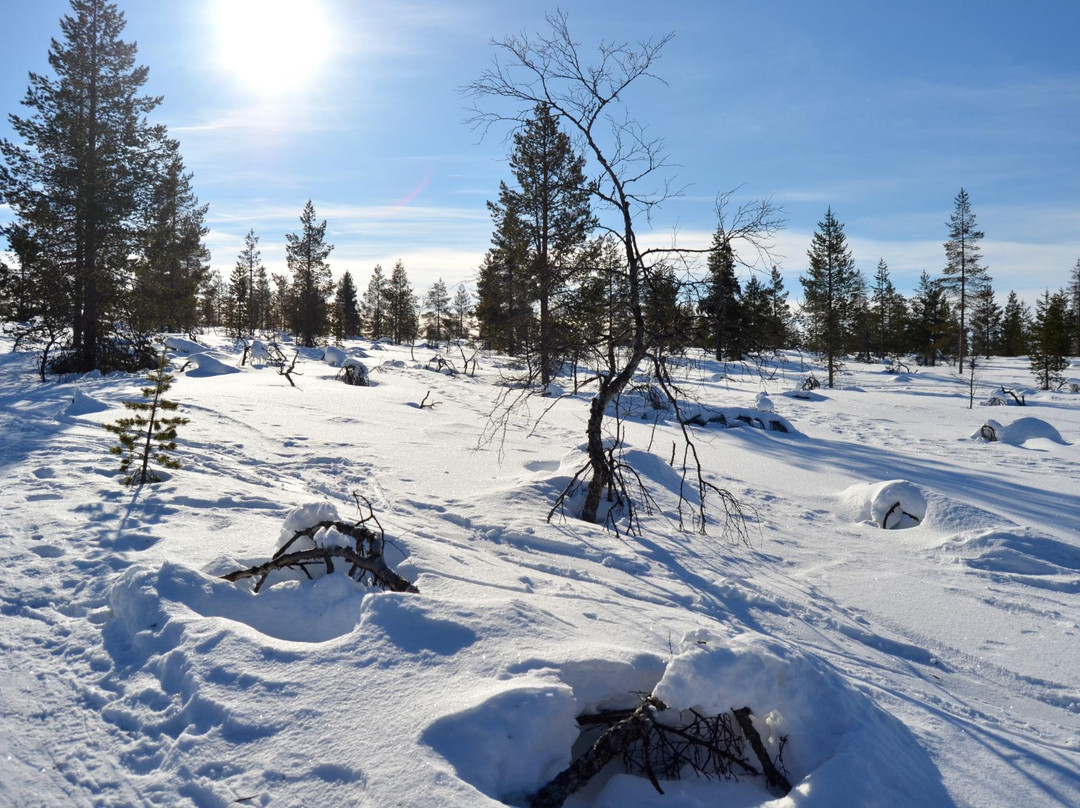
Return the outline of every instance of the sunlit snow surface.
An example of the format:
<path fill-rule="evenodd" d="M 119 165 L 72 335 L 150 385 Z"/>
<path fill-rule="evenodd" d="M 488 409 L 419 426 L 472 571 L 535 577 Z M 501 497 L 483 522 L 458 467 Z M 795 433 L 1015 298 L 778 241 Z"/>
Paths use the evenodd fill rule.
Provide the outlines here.
<path fill-rule="evenodd" d="M 972 410 L 966 384 L 943 367 L 890 376 L 878 365 L 849 365 L 835 389 L 794 395 L 810 369 L 793 356 L 761 370 L 701 360 L 680 368 L 696 412 L 749 418 L 691 428 L 708 479 L 732 492 L 752 516 L 748 546 L 711 524 L 708 536 L 678 530 L 680 433 L 667 414 L 640 408 L 623 420 L 628 454 L 657 501 L 635 537 L 546 513 L 581 463 L 588 392 L 573 395 L 569 376 L 510 420 L 499 442 L 481 442 L 508 359 L 480 354 L 475 377 L 432 370 L 432 350 L 349 342 L 342 355 L 302 354 L 291 384 L 271 366 L 237 368 L 241 353 L 223 339 L 202 346 L 175 344 L 173 397 L 190 423 L 179 430 L 181 468 L 156 487 L 124 488 L 102 424 L 116 420 L 145 383 L 141 376 L 89 376 L 64 384 L 36 382 L 33 356 L 0 354 L 0 805 L 219 806 L 476 806 L 520 803 L 570 761 L 580 712 L 636 705 L 637 693 L 654 692 L 673 705 L 711 711 L 750 706 L 762 737 L 775 750 L 781 736 L 793 793 L 779 799 L 755 779 L 665 782 L 663 797 L 644 779 L 610 768 L 569 806 L 1037 806 L 1080 803 L 1080 394 L 1027 392 L 1025 408 L 978 406 L 997 387 L 1031 388 L 1024 360 L 985 361 Z M 267 585 L 259 594 L 215 576 L 264 561 L 304 520 L 359 517 L 354 493 L 369 500 L 386 533 L 389 563 L 419 586 L 420 595 L 372 593 L 339 574 Z M 336 379 L 342 357 L 367 357 L 372 387 L 349 386 Z M 990 418 L 1003 438 L 991 443 L 978 436 Z M 792 431 L 764 429 L 767 413 Z M 463 369 L 457 347 L 444 356 Z"/>

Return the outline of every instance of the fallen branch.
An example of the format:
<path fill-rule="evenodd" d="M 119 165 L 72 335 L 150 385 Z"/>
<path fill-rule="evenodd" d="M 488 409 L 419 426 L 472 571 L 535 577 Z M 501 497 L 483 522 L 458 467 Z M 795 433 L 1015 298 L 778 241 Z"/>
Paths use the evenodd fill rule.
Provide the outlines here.
<path fill-rule="evenodd" d="M 890 516 L 899 509 L 900 515 L 901 517 L 906 516 L 913 520 L 917 524 L 922 521 L 916 516 L 902 509 L 901 502 L 898 501 L 893 504 L 884 516 L 881 525 L 882 529 L 888 529 L 888 521 Z"/>
<path fill-rule="evenodd" d="M 292 569 L 301 571 L 310 579 L 308 567 L 322 565 L 327 575 L 335 572 L 334 559 L 338 558 L 350 563 L 347 575 L 354 580 L 394 592 L 418 592 L 416 586 L 390 569 L 384 558 L 385 539 L 380 528 L 378 533 L 367 527 L 365 518 L 359 522 L 325 521 L 298 531 L 275 552 L 270 561 L 263 564 L 229 573 L 220 577 L 231 582 L 249 578 L 258 578 L 253 592 L 259 592 L 271 573 L 278 570 Z M 316 536 L 322 531 L 331 529 L 354 540 L 354 546 L 321 546 L 289 552 L 290 548 L 303 537 L 317 545 Z"/>
<path fill-rule="evenodd" d="M 607 726 L 592 746 L 532 797 L 529 808 L 560 808 L 569 796 L 587 785 L 592 778 L 614 759 L 621 756 L 626 769 L 646 776 L 657 791 L 664 794 L 659 781 L 679 779 L 686 767 L 705 777 L 764 776 L 768 786 L 785 794 L 791 790 L 790 782 L 769 755 L 750 718 L 751 710 L 746 707 L 715 716 L 705 716 L 692 709 L 680 713 L 681 724 L 673 724 L 658 720 L 658 715 L 668 710 L 666 704 L 652 695 L 643 695 L 640 706 L 631 710 L 609 710 L 598 714 L 579 716 L 577 720 L 581 727 Z M 760 771 L 743 754 L 744 741 L 749 744 L 761 766 Z"/>
<path fill-rule="evenodd" d="M 772 788 L 778 789 L 785 795 L 791 791 L 792 787 L 785 775 L 776 768 L 751 720 L 752 713 L 749 707 L 743 707 L 732 711 L 744 735 L 758 759 L 764 773 L 767 785 Z"/>

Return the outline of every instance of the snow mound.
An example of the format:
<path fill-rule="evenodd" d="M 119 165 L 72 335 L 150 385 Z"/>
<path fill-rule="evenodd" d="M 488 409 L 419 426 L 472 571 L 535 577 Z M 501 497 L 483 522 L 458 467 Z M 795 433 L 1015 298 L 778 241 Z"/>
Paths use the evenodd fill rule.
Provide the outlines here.
<path fill-rule="evenodd" d="M 1009 424 L 1005 424 L 989 418 L 980 429 L 972 434 L 971 438 L 989 441 L 998 441 L 1015 446 L 1026 446 L 1032 441 L 1048 441 L 1056 444 L 1067 445 L 1056 428 L 1047 422 L 1035 417 L 1025 417 L 1016 420 Z"/>
<path fill-rule="evenodd" d="M 490 695 L 478 705 L 434 722 L 424 734 L 423 740 L 453 765 L 458 776 L 489 797 L 516 804 L 537 791 L 570 763 L 570 750 L 578 735 L 576 720 L 577 704 L 570 686 L 543 682 L 524 684 L 516 681 L 513 686 Z"/>
<path fill-rule="evenodd" d="M 333 367 L 341 367 L 347 358 L 346 352 L 341 348 L 331 345 L 325 347 L 322 358 L 325 363 Z"/>
<path fill-rule="evenodd" d="M 174 336 L 164 338 L 164 345 L 166 349 L 185 354 L 190 354 L 202 352 L 206 350 L 206 346 L 200 344 L 194 341 Z"/>
<path fill-rule="evenodd" d="M 726 639 L 701 629 L 686 635 L 652 694 L 674 710 L 694 709 L 703 714 L 713 715 L 748 706 L 754 713 L 754 724 L 771 755 L 775 756 L 784 737 L 783 758 L 794 788 L 788 797 L 767 804 L 785 808 L 803 804 L 812 797 L 814 805 L 880 805 L 882 794 L 888 794 L 891 805 L 952 804 L 940 781 L 940 774 L 908 729 L 843 680 L 840 674 L 820 660 L 787 644 L 750 631 Z"/>
<path fill-rule="evenodd" d="M 192 353 L 188 358 L 188 363 L 196 365 L 195 369 L 186 371 L 186 375 L 190 377 L 211 377 L 225 375 L 240 372 L 239 368 L 230 365 L 208 352 Z"/>
<path fill-rule="evenodd" d="M 843 508 L 854 521 L 871 523 L 883 529 L 902 529 L 916 527 L 925 519 L 927 510 L 926 498 L 919 486 L 905 480 L 893 480 L 876 483 L 860 483 L 845 489 L 839 496 Z"/>
<path fill-rule="evenodd" d="M 335 639 L 350 633 L 363 618 L 366 589 L 357 586 L 345 576 L 335 575 L 320 577 L 303 585 L 298 581 L 265 588 L 258 593 L 172 562 L 165 562 L 158 571 L 138 566 L 125 572 L 111 589 L 110 605 L 117 620 L 116 630 L 151 641 L 151 636 L 145 627 L 155 624 L 159 634 L 171 635 L 182 630 L 183 620 L 175 620 L 175 604 L 180 604 L 203 618 L 219 618 L 241 624 L 263 635 L 290 642 L 317 643 Z M 153 643 L 160 652 L 177 643 L 163 641 Z"/>
<path fill-rule="evenodd" d="M 79 390 L 76 390 L 71 401 L 64 409 L 61 414 L 72 417 L 105 411 L 109 409 L 109 405 Z"/>

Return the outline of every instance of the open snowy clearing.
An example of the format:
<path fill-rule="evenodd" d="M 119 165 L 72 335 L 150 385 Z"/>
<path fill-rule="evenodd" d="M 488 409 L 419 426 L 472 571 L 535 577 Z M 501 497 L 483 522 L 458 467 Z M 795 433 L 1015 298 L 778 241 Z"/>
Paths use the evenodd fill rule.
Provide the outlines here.
<path fill-rule="evenodd" d="M 877 365 L 849 365 L 838 389 L 793 395 L 809 369 L 793 356 L 763 370 L 702 360 L 684 367 L 705 415 L 727 413 L 728 429 L 704 416 L 693 431 L 704 469 L 753 513 L 748 547 L 713 524 L 707 536 L 678 530 L 679 470 L 669 464 L 680 431 L 657 414 L 624 420 L 628 459 L 657 502 L 636 537 L 545 514 L 581 463 L 588 392 L 557 401 L 535 398 L 495 443 L 481 444 L 506 358 L 481 356 L 475 377 L 431 371 L 429 350 L 350 342 L 335 363 L 362 359 L 373 386 L 346 386 L 317 350 L 299 362 L 295 389 L 271 367 L 242 367 L 230 341 L 210 340 L 169 391 L 190 423 L 179 430 L 181 468 L 157 486 L 123 487 L 105 429 L 144 383 L 141 376 L 84 377 L 65 384 L 36 382 L 30 355 L 0 354 L 0 551 L 6 573 L 0 580 L 0 805 L 219 806 L 270 805 L 473 806 L 521 803 L 570 762 L 581 713 L 637 706 L 640 692 L 711 714 L 746 706 L 774 755 L 781 740 L 792 793 L 777 798 L 760 779 L 663 781 L 663 797 L 644 778 L 609 766 L 570 806 L 1080 805 L 1080 394 L 1028 392 L 1026 408 L 978 406 L 999 386 L 1031 388 L 1023 360 L 992 360 L 981 365 L 976 406 L 968 410 L 966 383 L 944 366 L 896 376 Z M 261 591 L 216 576 L 268 560 L 294 507 L 325 501 L 344 519 L 358 519 L 353 492 L 368 499 L 387 534 L 389 562 L 420 594 L 374 592 L 339 575 L 269 584 Z M 989 418 L 1000 439 L 979 437 Z"/>

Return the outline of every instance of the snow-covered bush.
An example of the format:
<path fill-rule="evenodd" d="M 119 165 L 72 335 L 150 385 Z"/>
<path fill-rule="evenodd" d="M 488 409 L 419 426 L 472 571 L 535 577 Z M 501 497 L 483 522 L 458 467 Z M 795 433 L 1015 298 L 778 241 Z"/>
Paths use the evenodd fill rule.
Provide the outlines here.
<path fill-rule="evenodd" d="M 358 359 L 353 357 L 346 357 L 340 364 L 341 369 L 338 375 L 339 378 L 347 384 L 355 386 L 370 386 L 370 379 L 368 369 L 364 363 Z"/>
<path fill-rule="evenodd" d="M 1066 444 L 1061 435 L 1055 427 L 1044 420 L 1032 417 L 1020 418 L 1009 424 L 1005 424 L 989 418 L 971 437 L 975 439 L 981 439 L 991 442 L 998 441 L 1012 445 L 1021 446 L 1030 441 L 1043 440 L 1058 444 Z"/>

